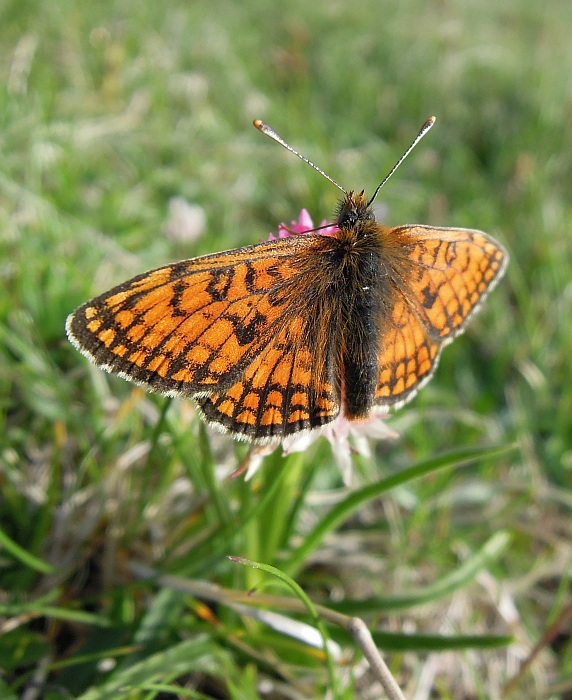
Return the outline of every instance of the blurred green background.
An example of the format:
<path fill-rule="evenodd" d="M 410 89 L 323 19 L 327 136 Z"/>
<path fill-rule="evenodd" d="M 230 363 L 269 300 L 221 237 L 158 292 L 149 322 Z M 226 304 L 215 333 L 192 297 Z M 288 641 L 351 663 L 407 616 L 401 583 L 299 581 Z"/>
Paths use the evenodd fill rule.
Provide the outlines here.
<path fill-rule="evenodd" d="M 235 698 L 323 697 L 331 682 L 319 653 L 225 605 L 205 607 L 200 597 L 138 579 L 130 565 L 137 560 L 162 571 L 240 591 L 269 587 L 268 578 L 225 560 L 230 553 L 285 567 L 316 602 L 358 611 L 372 628 L 390 636 L 376 639 L 408 698 L 479 698 L 572 697 L 571 599 L 572 529 L 572 205 L 572 4 L 565 0 L 493 2 L 489 0 L 260 2 L 28 2 L 0 4 L 0 277 L 0 685 L 2 697 L 173 697 Z M 246 448 L 201 427 L 191 405 L 154 396 L 92 367 L 65 341 L 64 319 L 78 304 L 131 276 L 170 261 L 258 242 L 305 207 L 316 221 L 331 218 L 339 193 L 326 180 L 251 127 L 260 117 L 347 188 L 372 192 L 431 113 L 438 123 L 382 191 L 378 199 L 387 224 L 417 223 L 478 228 L 491 233 L 511 251 L 510 269 L 466 334 L 445 350 L 436 376 L 414 401 L 390 420 L 400 440 L 373 444 L 371 459 L 355 457 L 354 488 L 401 474 L 411 466 L 436 457 L 435 470 L 361 504 L 309 545 L 324 517 L 347 497 L 329 447 L 321 442 L 302 455 L 268 457 L 254 482 L 225 478 L 244 458 Z M 335 697 L 378 697 L 353 645 L 344 637 Z M 478 447 L 514 445 L 512 453 L 478 460 L 466 469 L 445 469 L 439 455 Z M 445 584 L 500 533 L 511 543 L 450 589 Z M 307 543 L 307 551 L 291 567 L 293 553 Z M 523 662 L 538 642 L 538 651 L 526 667 Z M 189 231 L 175 215 L 183 207 Z"/>

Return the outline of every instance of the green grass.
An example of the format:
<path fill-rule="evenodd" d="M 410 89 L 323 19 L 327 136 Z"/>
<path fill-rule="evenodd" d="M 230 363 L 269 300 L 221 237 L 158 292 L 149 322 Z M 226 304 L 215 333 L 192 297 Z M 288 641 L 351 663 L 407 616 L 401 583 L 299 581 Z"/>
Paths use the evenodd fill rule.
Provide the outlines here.
<path fill-rule="evenodd" d="M 268 573 L 228 560 L 230 554 L 276 567 L 294 578 L 318 610 L 362 616 L 407 697 L 498 698 L 538 641 L 541 648 L 506 697 L 567 698 L 572 691 L 572 645 L 570 639 L 572 500 L 572 243 L 572 129 L 569 115 L 572 5 L 558 0 L 497 3 L 490 0 L 309 2 L 68 3 L 54 2 L 5 2 L 0 8 L 0 152 L 0 696 L 8 698 L 253 698 L 320 697 L 335 687 L 335 698 L 372 697 L 359 650 L 350 635 L 328 621 L 327 633 L 339 646 L 341 657 L 324 653 L 283 632 L 284 619 L 312 624 L 314 620 L 285 586 Z M 64 319 L 79 303 L 143 270 L 174 260 L 256 242 L 306 207 L 317 221 L 331 216 L 338 193 L 330 184 L 250 126 L 260 116 L 347 188 L 373 190 L 430 114 L 437 114 L 438 123 L 379 195 L 389 224 L 418 222 L 485 229 L 505 244 L 512 254 L 509 270 L 465 335 L 444 351 L 438 373 L 416 399 L 390 419 L 399 441 L 372 443 L 372 458 L 355 457 L 353 489 L 344 490 L 330 448 L 323 440 L 303 454 L 269 456 L 253 481 L 227 478 L 245 457 L 247 448 L 203 427 L 190 404 L 150 395 L 89 365 L 65 340 Z M 204 209 L 208 223 L 202 238 L 185 244 L 166 235 L 169 199 L 180 196 Z M 255 617 L 262 607 L 280 615 L 272 626 Z M 143 577 L 141 567 L 150 567 L 158 578 Z"/>

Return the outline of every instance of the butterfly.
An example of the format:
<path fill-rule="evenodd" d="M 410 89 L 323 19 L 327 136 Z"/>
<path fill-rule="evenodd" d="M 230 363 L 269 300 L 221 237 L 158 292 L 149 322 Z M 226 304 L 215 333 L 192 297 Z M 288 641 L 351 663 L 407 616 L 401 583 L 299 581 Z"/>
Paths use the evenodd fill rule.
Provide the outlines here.
<path fill-rule="evenodd" d="M 375 220 L 372 204 L 381 187 L 436 120 L 433 116 L 425 122 L 419 134 L 368 201 L 363 192 L 345 191 L 339 184 L 281 139 L 270 127 L 257 119 L 254 125 L 320 172 L 344 193 L 337 210 L 334 232 L 313 231 L 167 265 L 140 275 L 83 304 L 67 318 L 66 330 L 71 343 L 98 367 L 165 395 L 193 398 L 204 420 L 237 437 L 260 443 L 279 441 L 292 434 L 326 425 L 341 415 L 351 421 L 367 419 L 376 407 L 400 407 L 433 377 L 443 347 L 464 331 L 466 324 L 504 273 L 509 258 L 503 247 L 487 234 L 477 230 L 410 225 L 388 227 Z"/>

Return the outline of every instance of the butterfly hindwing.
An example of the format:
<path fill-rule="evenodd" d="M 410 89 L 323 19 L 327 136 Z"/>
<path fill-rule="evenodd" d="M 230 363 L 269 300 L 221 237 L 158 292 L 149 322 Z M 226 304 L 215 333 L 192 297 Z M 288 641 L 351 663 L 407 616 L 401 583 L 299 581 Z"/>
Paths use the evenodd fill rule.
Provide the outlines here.
<path fill-rule="evenodd" d="M 405 297 L 396 295 L 391 311 L 384 320 L 384 328 L 378 353 L 379 379 L 375 394 L 375 404 L 387 406 L 399 406 L 412 398 L 415 394 L 431 377 L 436 367 L 440 352 L 440 343 L 429 336 L 419 317 Z"/>
<path fill-rule="evenodd" d="M 338 415 L 340 408 L 335 387 L 336 382 L 332 353 L 328 347 L 325 354 L 310 340 L 315 334 L 308 335 L 308 316 L 292 318 L 250 364 L 237 382 L 226 391 L 195 398 L 206 420 L 242 437 L 264 441 L 271 438 L 282 438 L 293 433 L 323 425 L 333 420 Z"/>

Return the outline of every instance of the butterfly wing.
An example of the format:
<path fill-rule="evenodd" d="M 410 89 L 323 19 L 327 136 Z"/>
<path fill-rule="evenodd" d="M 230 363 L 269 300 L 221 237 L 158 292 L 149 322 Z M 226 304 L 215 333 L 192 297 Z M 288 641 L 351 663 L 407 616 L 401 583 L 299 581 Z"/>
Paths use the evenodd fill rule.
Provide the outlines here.
<path fill-rule="evenodd" d="M 180 262 L 140 275 L 81 306 L 68 319 L 66 329 L 72 344 L 101 368 L 165 394 L 192 397 L 199 403 L 206 418 L 231 431 L 253 438 L 265 438 L 321 424 L 334 418 L 340 408 L 333 389 L 331 351 L 323 344 L 318 350 L 317 314 L 308 307 L 300 290 L 312 288 L 312 255 L 318 254 L 324 236 L 297 236 Z"/>
<path fill-rule="evenodd" d="M 402 296 L 396 298 L 385 320 L 378 355 L 379 377 L 374 400 L 377 405 L 398 407 L 412 398 L 419 389 L 427 383 L 435 371 L 440 353 L 441 343 L 429 334 L 411 304 Z"/>
<path fill-rule="evenodd" d="M 442 347 L 450 342 L 465 329 L 467 322 L 503 275 L 508 261 L 508 254 L 494 239 L 480 231 L 464 229 L 438 228 L 415 225 L 392 228 L 390 235 L 399 245 L 400 254 L 389 274 L 392 286 L 391 303 L 384 316 L 378 357 L 380 374 L 374 400 L 378 405 L 398 406 L 411 399 L 420 388 L 427 383 L 435 371 Z"/>
<path fill-rule="evenodd" d="M 395 232 L 405 241 L 409 262 L 407 266 L 408 278 L 403 287 L 408 299 L 432 336 L 449 342 L 463 331 L 469 318 L 477 311 L 488 294 L 503 276 L 508 260 L 508 255 L 504 248 L 487 234 L 480 231 L 467 229 L 437 228 L 417 225 L 401 227 Z"/>
<path fill-rule="evenodd" d="M 195 398 L 206 421 L 245 438 L 263 441 L 274 438 L 281 438 L 296 432 L 321 426 L 333 420 L 339 414 L 339 393 L 333 388 L 336 384 L 331 348 L 318 342 L 314 345 L 307 342 L 307 325 L 302 317 L 296 316 L 265 346 L 249 365 L 239 380 L 226 391 Z"/>

